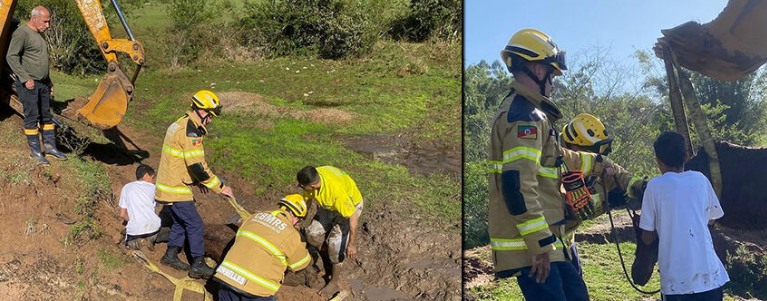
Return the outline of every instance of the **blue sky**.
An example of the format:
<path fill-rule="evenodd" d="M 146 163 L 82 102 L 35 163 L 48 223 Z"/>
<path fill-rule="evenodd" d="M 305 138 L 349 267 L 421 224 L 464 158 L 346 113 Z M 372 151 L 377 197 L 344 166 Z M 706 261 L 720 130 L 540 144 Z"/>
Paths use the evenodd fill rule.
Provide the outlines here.
<path fill-rule="evenodd" d="M 464 45 L 465 65 L 476 64 L 483 59 L 490 62 L 500 58 L 499 54 L 510 38 L 517 30 L 525 28 L 535 28 L 551 36 L 560 48 L 567 51 L 568 59 L 579 56 L 596 47 L 609 51 L 607 58 L 620 62 L 637 61 L 631 57 L 637 49 L 649 50 L 658 38 L 662 36 L 660 30 L 674 27 L 688 21 L 696 21 L 704 24 L 714 19 L 726 7 L 727 0 L 615 0 L 565 1 L 544 0 L 522 1 L 478 0 L 465 0 L 464 37 Z M 630 63 L 636 67 L 638 63 Z"/>

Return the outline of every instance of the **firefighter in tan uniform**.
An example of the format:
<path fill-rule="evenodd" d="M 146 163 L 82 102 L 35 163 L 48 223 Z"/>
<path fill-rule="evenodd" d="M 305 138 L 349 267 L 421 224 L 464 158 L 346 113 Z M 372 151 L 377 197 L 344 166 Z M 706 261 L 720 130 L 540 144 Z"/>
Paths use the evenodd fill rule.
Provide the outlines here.
<path fill-rule="evenodd" d="M 221 111 L 221 106 L 215 94 L 206 90 L 202 90 L 193 95 L 191 111 L 187 111 L 185 115 L 169 126 L 163 143 L 161 159 L 157 173 L 155 198 L 158 202 L 170 206 L 173 221 L 167 251 L 160 261 L 164 264 L 180 270 L 189 270 L 189 276 L 195 278 L 208 278 L 215 271 L 204 262 L 203 222 L 195 206 L 191 186 L 196 185 L 204 192 L 211 191 L 232 198 L 233 194 L 232 189 L 224 184 L 209 168 L 204 157 L 203 138 L 207 133 L 206 125 L 210 123 L 212 117 L 220 115 Z M 191 267 L 178 259 L 178 255 L 184 244 L 187 236 L 193 261 Z"/>
<path fill-rule="evenodd" d="M 503 101 L 492 121 L 489 158 L 489 232 L 496 276 L 500 278 L 515 276 L 526 300 L 588 300 L 588 293 L 584 282 L 571 262 L 572 255 L 563 240 L 566 217 L 579 214 L 579 210 L 590 210 L 588 204 L 571 209 L 560 190 L 562 179 L 561 169 L 580 172 L 586 175 L 598 175 L 606 168 L 609 175 L 612 167 L 607 159 L 595 154 L 567 150 L 559 145 L 557 130 L 551 125 L 563 115 L 548 97 L 553 89 L 552 79 L 566 70 L 564 54 L 548 36 L 536 30 L 524 29 L 515 34 L 501 53 L 503 60 L 515 78 L 510 87 L 511 91 Z"/>
<path fill-rule="evenodd" d="M 641 201 L 642 195 L 648 181 L 634 176 L 629 172 L 617 164 L 613 164 L 614 176 L 604 178 L 596 176 L 587 177 L 584 181 L 590 192 L 593 209 L 585 218 L 592 219 L 606 212 L 607 206 L 614 207 L 625 205 L 629 199 Z M 588 152 L 607 156 L 612 150 L 612 144 L 613 138 L 609 136 L 604 124 L 596 117 L 587 113 L 583 113 L 578 115 L 565 125 L 560 135 L 561 140 L 566 148 L 571 150 Z M 581 264 L 575 242 L 575 232 L 580 223 L 577 219 L 566 222 L 565 239 L 569 244 L 573 255 L 572 261 L 580 275 L 582 273 Z M 609 199 L 609 204 L 605 203 Z"/>
<path fill-rule="evenodd" d="M 303 241 L 300 234 L 295 226 L 306 216 L 307 206 L 302 195 L 294 194 L 285 197 L 278 202 L 280 209 L 270 212 L 262 212 L 256 213 L 247 218 L 237 232 L 234 244 L 216 271 L 214 279 L 221 283 L 218 300 L 223 301 L 275 300 L 275 294 L 281 286 L 286 269 L 295 272 L 303 269 L 311 263 L 311 258 Z"/>

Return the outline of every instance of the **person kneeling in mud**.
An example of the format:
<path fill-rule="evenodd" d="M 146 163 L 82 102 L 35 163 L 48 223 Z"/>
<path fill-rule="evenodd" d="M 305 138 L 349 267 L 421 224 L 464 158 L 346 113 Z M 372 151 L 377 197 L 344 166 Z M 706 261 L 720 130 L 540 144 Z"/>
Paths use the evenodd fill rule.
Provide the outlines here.
<path fill-rule="evenodd" d="M 136 168 L 136 181 L 128 183 L 122 188 L 119 201 L 120 211 L 120 216 L 127 222 L 126 229 L 125 248 L 137 250 L 140 249 L 140 244 L 145 244 L 152 252 L 154 249 L 154 244 L 159 232 L 161 221 L 155 211 L 157 204 L 155 201 L 155 183 L 154 185 L 155 172 L 153 168 L 147 165 L 141 164 Z"/>
<path fill-rule="evenodd" d="M 583 219 L 593 219 L 606 212 L 606 206 L 617 207 L 625 205 L 629 199 L 641 200 L 642 194 L 646 185 L 646 181 L 636 177 L 617 164 L 613 163 L 615 174 L 604 179 L 595 176 L 585 177 L 584 182 L 589 191 L 593 208 L 589 214 L 583 217 L 570 219 L 566 222 L 564 239 L 569 242 L 571 250 L 573 254 L 572 261 L 578 273 L 582 275 L 582 269 L 575 241 L 575 232 Z M 599 119 L 592 115 L 583 112 L 565 125 L 560 135 L 565 147 L 571 150 L 599 154 L 606 156 L 612 151 L 611 146 L 613 138 L 609 137 L 604 125 Z M 606 196 L 610 203 L 605 205 Z M 570 167 L 570 169 L 578 169 L 578 167 Z"/>
<path fill-rule="evenodd" d="M 245 219 L 238 231 L 233 245 L 217 269 L 213 279 L 220 283 L 221 287 L 218 294 L 220 301 L 275 300 L 275 295 L 282 283 L 286 268 L 295 272 L 303 269 L 311 263 L 311 258 L 296 226 L 306 216 L 307 206 L 302 195 L 294 194 L 285 197 L 278 202 L 279 209 L 271 212 L 258 212 Z"/>
<path fill-rule="evenodd" d="M 361 194 L 352 178 L 342 170 L 331 166 L 325 166 L 319 167 L 307 166 L 298 172 L 297 176 L 298 186 L 303 189 L 303 195 L 308 201 L 310 206 L 312 200 L 317 200 L 318 209 L 310 225 L 305 228 L 307 242 L 319 250 L 327 276 L 328 267 L 331 266 L 330 280 L 320 292 L 325 297 L 329 297 L 338 291 L 338 283 L 341 277 L 342 262 L 347 258 L 352 259 L 356 257 L 357 251 L 355 243 L 358 223 L 363 207 L 363 200 Z M 322 251 L 325 244 L 327 251 Z"/>

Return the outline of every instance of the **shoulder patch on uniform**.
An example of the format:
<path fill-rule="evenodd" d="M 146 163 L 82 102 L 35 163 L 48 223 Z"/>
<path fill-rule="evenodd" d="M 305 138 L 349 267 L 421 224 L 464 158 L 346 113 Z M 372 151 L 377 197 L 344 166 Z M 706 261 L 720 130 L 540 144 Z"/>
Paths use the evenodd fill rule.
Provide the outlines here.
<path fill-rule="evenodd" d="M 508 117 L 508 122 L 510 123 L 518 121 L 539 121 L 542 119 L 540 115 L 535 112 L 536 110 L 535 106 L 528 100 L 524 97 L 518 94 L 512 101 L 507 115 Z"/>
<path fill-rule="evenodd" d="M 192 120 L 188 120 L 186 129 L 186 133 L 187 137 L 202 137 L 203 133 L 197 128 Z"/>
<path fill-rule="evenodd" d="M 202 138 L 198 138 L 196 139 L 192 139 L 192 141 L 191 141 L 193 146 L 197 146 L 202 145 Z"/>
<path fill-rule="evenodd" d="M 537 139 L 537 127 L 529 125 L 519 125 L 517 129 L 518 134 L 518 138 L 527 139 Z"/>

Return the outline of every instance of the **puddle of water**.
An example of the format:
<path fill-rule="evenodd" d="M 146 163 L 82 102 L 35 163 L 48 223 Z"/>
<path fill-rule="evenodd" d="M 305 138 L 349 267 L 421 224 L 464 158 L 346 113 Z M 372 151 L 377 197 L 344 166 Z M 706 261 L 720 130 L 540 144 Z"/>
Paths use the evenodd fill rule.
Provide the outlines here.
<path fill-rule="evenodd" d="M 461 160 L 460 145 L 447 145 L 438 140 L 434 141 L 409 141 L 402 135 L 398 136 L 382 135 L 378 136 L 372 135 L 367 135 L 363 136 L 358 136 L 345 139 L 347 147 L 369 158 L 377 160 L 381 162 L 393 165 L 403 165 L 411 172 L 426 175 L 440 173 L 445 173 L 459 175 L 461 170 Z"/>
<path fill-rule="evenodd" d="M 407 268 L 420 269 L 428 270 L 432 270 L 436 272 L 448 275 L 457 276 L 461 275 L 461 271 L 459 267 L 454 267 L 442 265 L 434 262 L 428 261 L 420 261 L 407 264 Z"/>
<path fill-rule="evenodd" d="M 351 279 L 349 281 L 353 290 L 358 293 L 362 293 L 368 300 L 373 301 L 379 301 L 402 300 L 408 300 L 409 298 L 407 295 L 399 291 L 389 288 L 383 287 L 379 287 L 368 285 L 357 279 Z"/>

